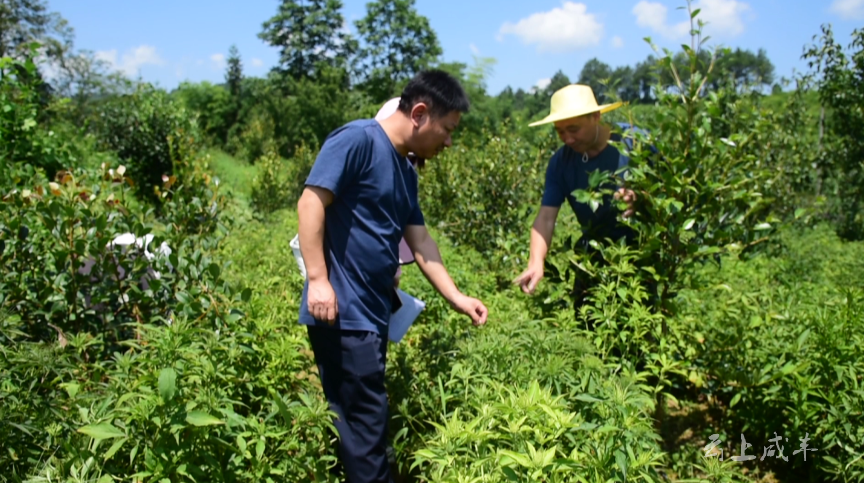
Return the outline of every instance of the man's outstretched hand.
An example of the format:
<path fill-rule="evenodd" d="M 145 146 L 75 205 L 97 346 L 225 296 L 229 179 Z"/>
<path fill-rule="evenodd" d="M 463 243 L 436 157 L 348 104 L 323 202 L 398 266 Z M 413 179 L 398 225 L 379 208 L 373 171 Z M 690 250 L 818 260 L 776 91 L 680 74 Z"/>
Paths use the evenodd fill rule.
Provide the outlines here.
<path fill-rule="evenodd" d="M 470 317 L 475 326 L 480 326 L 485 324 L 488 316 L 488 310 L 481 301 L 473 298 L 462 295 L 460 295 L 451 303 L 454 309 L 459 312 Z"/>
<path fill-rule="evenodd" d="M 533 294 L 537 286 L 544 275 L 542 266 L 536 267 L 538 266 L 529 265 L 529 267 L 518 276 L 513 282 L 514 284 L 519 285 L 524 293 L 529 294 Z"/>

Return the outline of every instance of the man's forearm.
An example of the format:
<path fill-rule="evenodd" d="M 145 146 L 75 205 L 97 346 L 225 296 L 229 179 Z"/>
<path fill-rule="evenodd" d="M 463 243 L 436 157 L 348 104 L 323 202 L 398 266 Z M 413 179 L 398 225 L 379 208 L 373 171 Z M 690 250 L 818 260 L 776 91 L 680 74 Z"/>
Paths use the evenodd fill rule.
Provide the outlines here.
<path fill-rule="evenodd" d="M 433 287 L 451 304 L 460 293 L 445 267 L 437 245 L 432 237 L 426 237 L 414 251 L 415 260 L 418 267 Z"/>
<path fill-rule="evenodd" d="M 325 225 L 325 206 L 321 199 L 312 192 L 305 192 L 298 203 L 298 227 L 300 248 L 309 281 L 327 279 L 327 272 L 323 249 Z"/>
<path fill-rule="evenodd" d="M 554 222 L 551 223 L 545 220 L 538 218 L 532 227 L 531 234 L 530 246 L 529 265 L 538 266 L 542 266 L 548 251 L 554 229 Z"/>

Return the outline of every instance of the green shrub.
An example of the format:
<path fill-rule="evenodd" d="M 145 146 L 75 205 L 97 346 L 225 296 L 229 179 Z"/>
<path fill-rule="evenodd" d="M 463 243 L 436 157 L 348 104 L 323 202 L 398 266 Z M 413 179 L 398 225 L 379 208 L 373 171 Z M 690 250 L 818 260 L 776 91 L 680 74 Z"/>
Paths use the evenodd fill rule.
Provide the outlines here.
<path fill-rule="evenodd" d="M 251 197 L 251 207 L 257 212 L 268 215 L 278 210 L 295 206 L 299 199 L 305 186 L 305 182 L 312 168 L 318 150 L 310 148 L 304 143 L 297 147 L 292 157 L 287 160 L 282 159 L 273 149 L 256 161 L 257 173 L 253 182 Z"/>
<path fill-rule="evenodd" d="M 252 291 L 236 289 L 222 280 L 224 265 L 212 257 L 220 238 L 218 216 L 223 207 L 213 181 L 204 178 L 177 184 L 187 191 L 176 190 L 171 179 L 163 185 L 165 211 L 158 228 L 145 211 L 131 212 L 124 202 L 131 193 L 123 168 L 94 173 L 76 170 L 65 173 L 59 183 L 8 193 L 0 205 L 0 240 L 3 246 L 0 275 L 0 313 L 13 315 L 0 317 L 0 400 L 3 404 L 0 428 L 0 465 L 11 480 L 53 481 L 71 479 L 139 478 L 148 482 L 192 476 L 199 480 L 239 481 L 327 479 L 333 456 L 323 456 L 332 438 L 331 415 L 322 399 L 306 395 L 314 386 L 296 374 L 311 370 L 305 341 L 287 328 L 289 321 L 271 318 L 254 320 L 237 308 L 250 301 Z M 149 260 L 139 251 L 112 250 L 105 246 L 116 234 L 127 231 L 137 236 L 156 233 L 149 247 L 152 254 L 164 239 L 172 249 L 170 256 Z M 78 271 L 92 259 L 87 275 Z"/>
<path fill-rule="evenodd" d="M 402 359 L 418 349 L 396 347 L 389 382 L 397 416 L 397 451 L 412 454 L 402 464 L 424 481 L 463 481 L 475 478 L 485 481 L 537 480 L 542 481 L 604 481 L 626 475 L 639 481 L 661 481 L 657 471 L 665 458 L 649 418 L 654 404 L 651 390 L 645 383 L 643 374 L 620 372 L 620 365 L 601 361 L 589 341 L 572 333 L 571 329 L 549 321 L 516 320 L 520 309 L 497 298 L 488 301 L 498 315 L 492 325 L 479 332 L 438 327 L 431 332 L 414 327 L 413 342 L 423 332 L 417 359 Z M 412 361 L 411 367 L 403 367 L 403 361 Z"/>
<path fill-rule="evenodd" d="M 199 84 L 194 84 L 187 82 L 182 82 L 172 93 L 188 111 L 197 114 L 197 123 L 203 136 L 209 145 L 217 147 L 224 147 L 228 137 L 228 132 L 233 123 L 230 93 L 224 87 L 204 81 Z"/>
<path fill-rule="evenodd" d="M 863 368 L 858 348 L 864 339 L 864 293 L 855 285 L 860 285 L 863 246 L 841 242 L 833 231 L 824 226 L 814 232 L 782 232 L 785 250 L 776 256 L 764 256 L 746 263 L 727 259 L 722 270 L 702 270 L 703 288 L 682 293 L 682 307 L 687 307 L 678 322 L 696 351 L 688 358 L 697 374 L 692 380 L 700 393 L 708 395 L 725 410 L 724 422 L 713 430 L 723 435 L 724 448 L 732 447 L 737 454 L 741 433 L 759 457 L 775 435 L 781 435 L 788 461 L 772 459 L 764 464 L 780 477 L 811 481 L 856 481 L 864 476 L 862 430 L 864 407 L 859 393 Z M 809 435 L 809 447 L 818 450 L 814 453 L 792 455 L 800 449 L 801 439 Z M 813 250 L 826 252 L 827 257 L 813 256 Z"/>
<path fill-rule="evenodd" d="M 316 159 L 319 149 L 317 144 L 308 144 L 304 142 L 295 148 L 293 156 L 289 160 L 285 168 L 286 177 L 287 181 L 286 186 L 288 193 L 287 201 L 289 206 L 295 206 L 305 188 L 305 182 L 309 175 Z"/>
<path fill-rule="evenodd" d="M 599 206 L 604 199 L 608 201 L 619 185 L 634 190 L 637 197 L 634 216 L 619 222 L 633 228 L 638 234 L 639 246 L 643 253 L 639 276 L 657 285 L 658 309 L 673 314 L 675 293 L 687 283 L 688 268 L 709 261 L 720 253 L 752 251 L 765 241 L 775 219 L 771 212 L 771 199 L 762 190 L 773 176 L 766 162 L 772 146 L 763 142 L 766 133 L 776 129 L 775 122 L 762 117 L 757 106 L 749 96 L 743 96 L 726 88 L 720 88 L 706 95 L 702 90 L 713 69 L 713 60 L 709 66 L 700 65 L 699 56 L 685 44 L 690 70 L 687 76 L 672 70 L 676 83 L 674 93 L 658 87 L 657 94 L 660 106 L 652 111 L 652 132 L 632 134 L 635 149 L 630 150 L 626 181 L 619 172 L 614 175 L 598 174 L 589 178 L 589 189 L 574 192 L 577 200 Z M 675 69 L 669 52 L 658 64 L 662 69 Z M 579 270 L 576 264 L 585 259 L 580 255 L 568 269 Z M 585 248 L 574 246 L 573 250 L 580 254 Z M 620 240 L 595 240 L 600 243 L 615 242 Z M 626 149 L 623 143 L 616 142 L 620 149 Z M 560 273 L 569 267 L 557 267 Z"/>
<path fill-rule="evenodd" d="M 825 192 L 831 195 L 830 208 L 840 234 L 849 239 L 864 240 L 864 216 L 861 211 L 864 206 L 864 141 L 860 138 L 864 129 L 864 114 L 859 106 L 864 105 L 864 29 L 857 29 L 853 32 L 849 50 L 845 51 L 835 40 L 830 26 L 824 26 L 820 45 L 815 45 L 807 49 L 804 56 L 815 69 L 816 84 L 820 102 L 827 111 L 826 135 L 820 144 L 818 166 L 826 181 Z"/>
<path fill-rule="evenodd" d="M 651 411 L 652 399 L 642 391 L 637 382 L 624 377 L 605 380 L 590 392 L 555 395 L 535 381 L 524 387 L 520 384 L 475 382 L 473 398 L 464 406 L 459 406 L 441 423 L 424 448 L 415 452 L 415 464 L 423 469 L 428 481 L 464 481 L 468 478 L 484 478 L 479 481 L 536 481 L 565 482 L 622 480 L 648 482 L 662 481 L 656 470 L 665 459 L 656 442 L 657 437 L 644 416 Z M 588 376 L 589 370 L 574 373 L 577 378 Z"/>
<path fill-rule="evenodd" d="M 256 161 L 257 173 L 254 179 L 251 194 L 251 207 L 258 212 L 266 215 L 289 206 L 289 202 L 291 190 L 287 184 L 288 180 L 286 173 L 287 163 L 274 150 L 270 151 Z"/>
<path fill-rule="evenodd" d="M 0 57 L 0 187 L 16 183 L 22 179 L 19 169 L 25 169 L 25 176 L 34 174 L 35 170 L 39 170 L 51 179 L 58 170 L 64 169 L 65 161 L 62 143 L 55 137 L 53 132 L 42 128 L 38 123 L 45 113 L 45 107 L 41 101 L 38 87 L 27 80 L 34 78 L 37 68 L 31 56 L 23 60 L 14 60 L 9 57 Z"/>
<path fill-rule="evenodd" d="M 274 122 L 266 111 L 256 106 L 242 125 L 237 125 L 234 136 L 229 138 L 228 149 L 242 159 L 253 162 L 270 152 L 275 150 L 279 147 L 274 138 L 275 130 Z M 271 102 L 281 102 L 275 100 Z"/>
<path fill-rule="evenodd" d="M 179 165 L 198 142 L 197 127 L 190 114 L 165 92 L 143 84 L 130 94 L 110 98 L 100 105 L 94 125 L 96 134 L 105 147 L 115 152 L 128 169 L 128 175 L 135 183 L 138 195 L 158 206 L 161 196 L 160 188 L 163 184 L 163 176 L 180 176 L 184 167 Z"/>
<path fill-rule="evenodd" d="M 3 470 L 2 481 L 22 481 L 48 453 L 62 445 L 64 440 L 75 429 L 63 424 L 63 418 L 78 393 L 80 369 L 84 363 L 80 356 L 82 352 L 86 353 L 87 338 L 65 337 L 58 343 L 58 334 L 54 334 L 52 343 L 36 343 L 27 340 L 29 335 L 21 331 L 20 319 L 3 308 L 0 312 L 0 444 L 4 448 L 0 453 L 0 466 Z"/>
<path fill-rule="evenodd" d="M 91 331 L 95 333 L 112 333 L 111 339 L 116 342 L 129 336 L 127 324 L 135 319 L 135 310 L 160 311 L 163 300 L 154 293 L 145 294 L 138 282 L 147 275 L 148 263 L 140 253 L 120 254 L 107 246 L 119 233 L 130 232 L 143 237 L 145 230 L 123 205 L 126 195 L 124 177 L 112 170 L 106 170 L 103 178 L 79 172 L 63 172 L 59 183 L 30 184 L 29 189 L 7 193 L 0 204 L 0 238 L 5 248 L 0 255 L 3 267 L 0 278 L 0 307 L 17 314 L 25 333 L 34 340 L 49 340 L 57 337 L 56 331 Z M 164 262 L 157 269 L 164 271 Z M 159 242 L 149 248 L 154 251 Z"/>
<path fill-rule="evenodd" d="M 521 138 L 505 124 L 499 137 L 486 131 L 480 138 L 444 151 L 439 157 L 429 161 L 420 172 L 419 186 L 422 208 L 430 226 L 436 226 L 458 245 L 472 248 L 488 261 L 488 269 L 505 275 L 498 281 L 505 285 L 511 278 L 509 271 L 521 269 L 527 258 L 527 250 L 519 248 L 530 228 L 530 218 L 542 195 L 542 183 L 545 166 L 552 154 L 550 137 L 540 146 L 536 146 Z"/>
<path fill-rule="evenodd" d="M 280 156 L 291 159 L 300 145 L 321 145 L 331 132 L 345 123 L 377 111 L 371 108 L 367 98 L 361 92 L 346 90 L 346 79 L 342 70 L 325 68 L 319 71 L 314 78 L 295 79 L 281 74 L 273 73 L 265 79 L 260 79 L 250 83 L 245 89 L 241 120 L 230 129 L 228 144 L 229 151 L 250 162 L 256 160 L 272 149 L 277 150 Z"/>

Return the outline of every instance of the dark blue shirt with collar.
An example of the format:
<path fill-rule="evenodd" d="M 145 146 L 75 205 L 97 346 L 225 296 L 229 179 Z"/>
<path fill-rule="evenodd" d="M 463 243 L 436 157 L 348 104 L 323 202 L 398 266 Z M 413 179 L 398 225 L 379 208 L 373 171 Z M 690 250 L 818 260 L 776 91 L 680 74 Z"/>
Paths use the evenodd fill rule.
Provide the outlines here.
<path fill-rule="evenodd" d="M 630 240 L 634 234 L 631 229 L 618 223 L 617 217 L 620 213 L 612 204 L 612 196 L 605 196 L 603 204 L 594 212 L 588 204 L 578 202 L 572 192 L 576 190 L 588 189 L 590 172 L 598 171 L 613 173 L 626 164 L 628 158 L 622 156 L 618 148 L 611 144 L 607 145 L 599 154 L 585 162 L 581 161 L 583 154 L 565 145 L 560 148 L 551 158 L 546 171 L 544 192 L 541 205 L 560 208 L 564 201 L 568 201 L 578 220 L 583 234 L 580 242 L 584 243 L 590 240 L 604 241 L 607 237 L 617 242 L 622 236 Z M 613 132 L 610 138 L 614 141 L 622 141 L 621 135 Z"/>
<path fill-rule="evenodd" d="M 304 184 L 327 189 L 334 194 L 333 202 L 325 210 L 324 254 L 329 280 L 337 296 L 338 314 L 333 327 L 350 330 L 360 330 L 386 334 L 391 311 L 391 297 L 394 277 L 399 264 L 399 244 L 407 225 L 424 225 L 424 218 L 418 202 L 418 176 L 407 158 L 398 153 L 379 123 L 374 120 L 357 120 L 338 128 L 327 137 Z M 308 279 L 304 286 L 300 308 L 300 324 L 328 327 L 327 323 L 313 319 L 307 308 Z"/>

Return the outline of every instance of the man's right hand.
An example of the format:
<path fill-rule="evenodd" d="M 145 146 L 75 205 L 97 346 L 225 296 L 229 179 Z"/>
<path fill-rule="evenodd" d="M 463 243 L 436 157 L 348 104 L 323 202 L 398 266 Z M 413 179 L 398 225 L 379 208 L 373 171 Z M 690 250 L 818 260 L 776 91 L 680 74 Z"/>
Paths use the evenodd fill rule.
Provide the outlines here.
<path fill-rule="evenodd" d="M 528 294 L 532 294 L 543 277 L 543 266 L 528 265 L 530 266 L 516 278 L 513 283 L 519 285 L 524 293 Z"/>
<path fill-rule="evenodd" d="M 333 325 L 338 314 L 338 305 L 336 295 L 329 280 L 324 279 L 316 281 L 310 281 L 307 295 L 308 311 L 315 319 L 327 322 L 328 324 Z"/>
<path fill-rule="evenodd" d="M 552 206 L 541 206 L 531 229 L 530 254 L 528 268 L 512 282 L 519 285 L 524 293 L 532 295 L 544 274 L 544 261 L 553 236 L 555 224 L 559 208 Z"/>

